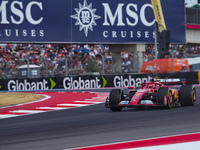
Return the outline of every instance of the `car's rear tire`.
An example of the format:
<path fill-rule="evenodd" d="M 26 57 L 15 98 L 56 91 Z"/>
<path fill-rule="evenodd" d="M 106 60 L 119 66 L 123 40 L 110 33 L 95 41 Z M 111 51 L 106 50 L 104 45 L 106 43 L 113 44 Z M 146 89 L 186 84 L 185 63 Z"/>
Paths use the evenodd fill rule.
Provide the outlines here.
<path fill-rule="evenodd" d="M 173 101 L 172 97 L 172 94 L 169 88 L 167 87 L 163 87 L 165 88 L 161 88 L 158 90 L 157 99 L 158 103 L 165 104 L 165 108 L 170 109 L 171 109 L 172 99 Z"/>
<path fill-rule="evenodd" d="M 116 105 L 118 105 L 122 99 L 123 95 L 123 91 L 120 89 L 115 89 L 111 90 L 109 97 L 109 102 L 110 110 L 115 111 L 121 111 L 122 109 L 122 107 L 116 107 Z"/>
<path fill-rule="evenodd" d="M 181 85 L 180 92 L 180 96 L 179 94 L 180 98 L 179 99 L 182 106 L 193 106 L 195 105 L 196 97 L 196 92 L 194 86 L 190 85 L 183 85 L 182 87 Z"/>

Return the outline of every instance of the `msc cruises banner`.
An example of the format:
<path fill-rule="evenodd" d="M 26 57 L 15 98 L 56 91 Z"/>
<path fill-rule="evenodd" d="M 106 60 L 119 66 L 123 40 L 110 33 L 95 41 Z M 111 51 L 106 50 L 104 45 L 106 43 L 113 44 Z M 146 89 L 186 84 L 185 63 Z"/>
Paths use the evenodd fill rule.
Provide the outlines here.
<path fill-rule="evenodd" d="M 154 24 L 155 20 L 150 0 L 75 0 L 9 0 L 2 0 L 0 3 L 0 42 L 27 42 L 31 43 L 36 42 L 45 42 L 56 43 L 60 42 L 65 43 L 140 43 L 154 43 L 155 31 Z M 171 31 L 171 43 L 185 43 L 185 5 L 184 0 L 180 0 L 176 1 L 172 0 L 161 0 L 164 16 L 166 23 L 167 29 Z"/>

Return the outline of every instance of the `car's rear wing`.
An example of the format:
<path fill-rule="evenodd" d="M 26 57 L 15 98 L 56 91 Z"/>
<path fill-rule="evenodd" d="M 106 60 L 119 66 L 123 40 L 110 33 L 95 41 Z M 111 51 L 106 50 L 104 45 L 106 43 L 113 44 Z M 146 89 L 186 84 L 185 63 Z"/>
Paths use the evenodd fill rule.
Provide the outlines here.
<path fill-rule="evenodd" d="M 183 79 L 173 78 L 171 79 L 156 79 L 157 82 L 160 82 L 164 84 L 165 85 L 171 85 L 182 84 L 186 84 L 186 79 L 182 78 Z"/>

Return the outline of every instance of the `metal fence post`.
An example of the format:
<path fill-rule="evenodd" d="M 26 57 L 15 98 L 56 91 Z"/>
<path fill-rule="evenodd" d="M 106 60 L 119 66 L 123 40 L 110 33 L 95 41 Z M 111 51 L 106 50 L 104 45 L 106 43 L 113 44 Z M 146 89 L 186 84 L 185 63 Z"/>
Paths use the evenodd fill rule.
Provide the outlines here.
<path fill-rule="evenodd" d="M 135 52 L 131 52 L 131 53 L 133 56 L 132 65 L 131 66 L 133 70 L 133 72 L 135 72 L 139 73 L 140 71 L 140 69 L 138 68 L 140 68 L 139 55 L 138 53 L 134 51 Z"/>
<path fill-rule="evenodd" d="M 100 53 L 100 54 L 102 58 L 102 74 L 104 75 L 105 74 L 105 70 L 104 61 L 105 60 L 103 55 Z"/>
<path fill-rule="evenodd" d="M 66 56 L 64 54 L 65 62 L 65 73 L 67 77 L 68 75 L 68 61 Z"/>
<path fill-rule="evenodd" d="M 29 74 L 30 70 L 29 65 L 29 59 L 25 57 L 25 58 L 27 62 L 27 74 L 28 76 L 27 77 L 29 78 Z"/>
<path fill-rule="evenodd" d="M 117 61 L 116 63 L 114 58 L 112 58 L 112 73 L 115 74 L 116 72 L 116 71 Z"/>
<path fill-rule="evenodd" d="M 155 59 L 157 59 L 157 53 L 158 55 L 157 46 L 157 24 L 155 20 L 155 47 L 154 45 L 155 49 Z"/>
<path fill-rule="evenodd" d="M 173 60 L 174 60 L 173 52 L 169 51 L 172 57 L 172 72 L 174 72 L 174 64 Z"/>

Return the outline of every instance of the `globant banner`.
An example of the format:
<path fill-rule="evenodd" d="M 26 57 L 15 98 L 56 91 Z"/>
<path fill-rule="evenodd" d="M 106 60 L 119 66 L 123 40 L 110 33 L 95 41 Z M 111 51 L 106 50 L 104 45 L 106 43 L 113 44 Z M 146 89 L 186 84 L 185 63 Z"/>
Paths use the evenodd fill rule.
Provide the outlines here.
<path fill-rule="evenodd" d="M 77 76 L 69 77 L 71 76 L 63 77 L 44 78 L 14 79 L 0 79 L 0 91 L 32 91 L 45 90 L 64 89 L 91 89 L 95 88 L 116 87 L 140 87 L 142 82 L 146 82 L 150 81 L 153 77 L 155 77 L 155 74 L 127 74 L 125 75 L 87 75 Z M 186 79 L 186 83 L 189 84 L 199 84 L 199 72 L 178 72 L 176 73 L 165 73 L 157 74 L 156 76 L 160 78 L 160 79 L 171 78 L 182 78 Z"/>
<path fill-rule="evenodd" d="M 31 91 L 40 90 L 61 89 L 89 89 L 94 88 L 115 87 L 139 87 L 142 82 L 146 82 L 152 78 L 147 74 L 139 75 L 140 74 L 136 75 L 122 75 L 118 76 L 112 75 L 99 76 L 91 75 L 67 77 L 44 78 L 14 79 L 11 80 L 5 79 L 0 80 L 0 90 L 13 91 Z"/>
<path fill-rule="evenodd" d="M 93 0 L 35 0 L 37 1 L 29 0 L 24 1 L 20 0 L 17 1 L 13 0 L 2 0 L 0 3 L 0 42 L 24 42 L 33 43 L 37 42 L 56 43 L 154 43 L 155 31 L 154 25 L 155 21 L 152 6 L 149 0 Z M 185 5 L 184 0 L 175 1 L 173 0 L 161 0 L 162 7 L 167 29 L 170 30 L 172 43 L 185 43 Z"/>

